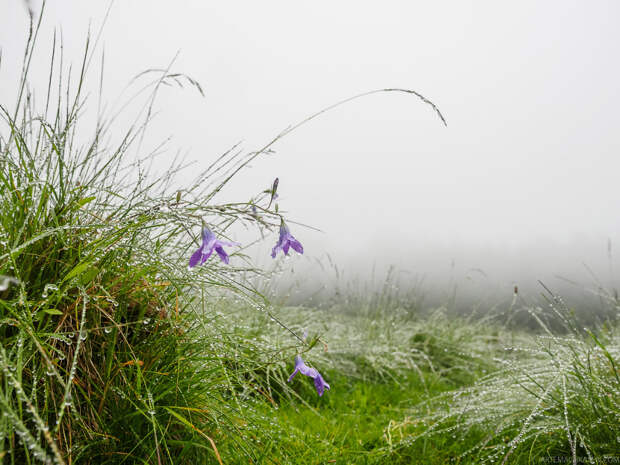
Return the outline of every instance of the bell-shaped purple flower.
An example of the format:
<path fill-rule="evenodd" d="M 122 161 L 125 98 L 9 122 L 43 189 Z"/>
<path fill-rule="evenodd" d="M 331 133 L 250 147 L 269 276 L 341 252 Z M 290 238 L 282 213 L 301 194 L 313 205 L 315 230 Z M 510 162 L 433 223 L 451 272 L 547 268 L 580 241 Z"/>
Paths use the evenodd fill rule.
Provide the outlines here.
<path fill-rule="evenodd" d="M 229 264 L 229 258 L 223 246 L 230 246 L 241 245 L 238 243 L 219 240 L 211 230 L 207 226 L 203 226 L 202 233 L 202 245 L 191 255 L 189 262 L 189 268 L 192 268 L 198 264 L 204 264 L 214 251 L 218 254 L 222 262 Z"/>
<path fill-rule="evenodd" d="M 271 257 L 275 258 L 277 254 L 280 250 L 283 250 L 284 254 L 288 255 L 289 247 L 301 254 L 303 254 L 303 247 L 301 243 L 291 235 L 290 231 L 284 222 L 282 222 L 280 228 L 280 233 L 278 241 L 272 250 Z"/>
<path fill-rule="evenodd" d="M 313 378 L 316 389 L 319 396 L 322 396 L 325 390 L 325 389 L 330 390 L 330 386 L 323 378 L 319 372 L 315 369 L 307 366 L 304 362 L 300 355 L 295 356 L 295 368 L 293 372 L 290 376 L 287 382 L 291 382 L 294 376 L 299 372 L 306 376 Z"/>

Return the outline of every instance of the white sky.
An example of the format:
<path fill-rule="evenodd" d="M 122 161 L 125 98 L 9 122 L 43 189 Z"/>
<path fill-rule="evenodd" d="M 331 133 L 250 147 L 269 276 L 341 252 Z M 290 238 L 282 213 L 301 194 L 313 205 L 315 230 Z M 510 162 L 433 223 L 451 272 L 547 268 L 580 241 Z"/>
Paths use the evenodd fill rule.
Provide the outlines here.
<path fill-rule="evenodd" d="M 303 127 L 275 146 L 278 154 L 258 160 L 230 188 L 226 197 L 243 200 L 280 177 L 281 204 L 295 219 L 324 230 L 325 234 L 299 229 L 294 231 L 312 258 L 329 251 L 339 262 L 354 268 L 391 263 L 422 274 L 459 259 L 465 266 L 496 270 L 516 268 L 530 270 L 540 266 L 542 275 L 605 256 L 608 237 L 620 245 L 619 177 L 620 39 L 620 3 L 616 1 L 396 1 L 229 1 L 225 2 L 130 0 L 114 2 L 104 33 L 106 95 L 112 100 L 134 75 L 148 68 L 163 67 L 180 51 L 174 70 L 189 74 L 204 86 L 206 99 L 191 91 L 166 90 L 157 104 L 161 113 L 151 134 L 154 138 L 174 135 L 172 146 L 190 150 L 190 156 L 205 165 L 240 139 L 251 151 L 285 128 L 324 106 L 360 92 L 384 87 L 403 87 L 417 90 L 438 105 L 449 123 L 446 129 L 428 106 L 409 96 L 392 94 L 373 95 L 344 106 Z M 103 18 L 108 2 L 89 0 L 48 0 L 42 52 L 51 40 L 52 27 L 62 27 L 67 54 L 78 64 L 90 18 L 96 30 Z M 0 76 L 0 101 L 11 100 L 26 30 L 25 8 L 17 0 L 0 0 L 0 44 L 3 54 Z M 42 78 L 47 62 L 34 64 Z"/>

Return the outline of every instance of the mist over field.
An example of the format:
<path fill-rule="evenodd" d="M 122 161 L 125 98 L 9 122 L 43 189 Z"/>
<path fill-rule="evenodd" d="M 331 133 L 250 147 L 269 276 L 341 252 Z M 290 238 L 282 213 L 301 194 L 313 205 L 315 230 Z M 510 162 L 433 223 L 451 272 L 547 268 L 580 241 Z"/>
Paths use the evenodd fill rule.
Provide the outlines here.
<path fill-rule="evenodd" d="M 110 11 L 101 40 L 104 57 L 102 106 L 112 109 L 129 80 L 146 69 L 167 67 L 174 59 L 173 68 L 198 80 L 206 91 L 204 99 L 192 89 L 164 88 L 156 103 L 148 147 L 154 147 L 170 135 L 169 152 L 156 160 L 164 169 L 177 150 L 203 168 L 238 141 L 246 152 L 259 148 L 286 127 L 343 98 L 376 88 L 399 87 L 415 89 L 437 104 L 447 118 L 446 128 L 428 106 L 407 95 L 373 95 L 350 103 L 319 117 L 274 145 L 275 153 L 257 158 L 219 198 L 239 200 L 269 186 L 276 175 L 280 178 L 280 208 L 291 212 L 292 219 L 325 231 L 301 230 L 308 259 L 325 261 L 325 253 L 351 278 L 367 279 L 373 266 L 384 269 L 392 265 L 439 287 L 452 278 L 509 289 L 516 284 L 535 291 L 538 279 L 562 287 L 557 274 L 589 286 L 593 279 L 581 264 L 585 262 L 606 285 L 612 280 L 614 244 L 620 245 L 617 175 L 620 165 L 617 119 L 620 35 L 613 19 L 620 14 L 618 3 L 523 2 L 501 6 L 494 2 L 453 2 L 421 6 L 411 2 L 390 1 L 379 8 L 373 4 L 316 2 L 309 6 L 292 8 L 287 2 L 229 2 L 218 6 L 203 2 L 116 2 Z M 94 38 L 106 15 L 106 2 L 49 2 L 43 34 L 63 31 L 65 60 L 78 63 L 89 24 Z M 0 7 L 4 21 L 0 36 L 3 52 L 0 97 L 10 100 L 19 73 L 27 16 L 21 2 L 3 2 Z M 33 81 L 45 87 L 47 61 L 45 44 L 33 64 Z"/>
<path fill-rule="evenodd" d="M 485 247 L 447 248 L 437 247 L 432 253 L 422 250 L 391 254 L 391 267 L 379 262 L 370 267 L 360 266 L 360 261 L 354 259 L 336 264 L 327 255 L 318 260 L 296 258 L 285 262 L 283 271 L 278 276 L 278 296 L 292 304 L 301 305 L 312 303 L 318 305 L 330 305 L 335 301 L 354 296 L 360 297 L 364 292 L 381 292 L 386 286 L 404 302 L 408 299 L 414 300 L 416 309 L 426 310 L 444 306 L 451 310 L 468 314 L 473 310 L 484 313 L 490 309 L 507 309 L 515 296 L 515 286 L 521 303 L 546 306 L 543 296 L 548 294 L 543 285 L 559 295 L 586 320 L 609 316 L 608 300 L 613 298 L 617 283 L 617 259 L 608 253 L 607 247 L 584 247 L 583 243 L 561 246 L 549 243 L 525 246 L 508 250 Z"/>

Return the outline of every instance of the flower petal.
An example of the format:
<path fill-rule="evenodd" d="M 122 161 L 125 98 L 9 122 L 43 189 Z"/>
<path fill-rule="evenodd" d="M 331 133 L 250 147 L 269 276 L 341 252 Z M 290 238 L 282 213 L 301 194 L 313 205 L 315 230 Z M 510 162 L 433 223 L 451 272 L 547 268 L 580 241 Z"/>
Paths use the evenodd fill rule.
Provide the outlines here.
<path fill-rule="evenodd" d="M 330 388 L 329 384 L 325 382 L 321 375 L 317 373 L 317 375 L 314 379 L 314 381 L 315 387 L 319 396 L 323 395 L 325 389 L 329 390 Z"/>
<path fill-rule="evenodd" d="M 320 376 L 317 370 L 313 368 L 308 367 L 300 356 L 298 355 L 295 359 L 295 369 L 302 373 L 304 375 L 314 378 L 317 376 Z"/>
<path fill-rule="evenodd" d="M 218 239 L 216 245 L 223 246 L 241 246 L 241 243 L 238 242 L 221 240 Z"/>
<path fill-rule="evenodd" d="M 208 259 L 211 255 L 213 251 L 213 247 L 212 247 L 207 250 L 204 248 L 203 247 L 203 252 L 201 258 L 200 264 L 204 264 Z"/>
<path fill-rule="evenodd" d="M 294 377 L 299 371 L 298 367 L 297 369 L 296 367 L 295 369 L 288 379 L 288 382 L 291 382 Z"/>
<path fill-rule="evenodd" d="M 294 238 L 293 238 L 289 240 L 289 242 L 290 246 L 296 251 L 301 254 L 303 254 L 303 247 L 301 243 L 297 240 Z"/>
<path fill-rule="evenodd" d="M 229 264 L 229 257 L 221 245 L 219 245 L 215 247 L 215 250 L 219 256 L 222 262 Z"/>
<path fill-rule="evenodd" d="M 285 255 L 288 255 L 290 244 L 290 242 L 288 240 L 284 243 L 283 247 L 283 251 Z"/>
<path fill-rule="evenodd" d="M 215 234 L 207 227 L 203 225 L 202 234 L 203 243 L 207 244 L 211 241 L 215 240 L 216 238 Z"/>
<path fill-rule="evenodd" d="M 279 242 L 273 247 L 271 255 L 274 260 L 276 256 L 279 251 L 280 249 L 281 251 L 281 246 Z"/>
<path fill-rule="evenodd" d="M 197 265 L 202 255 L 202 247 L 200 247 L 194 252 L 190 258 L 189 263 L 189 268 L 192 268 Z"/>

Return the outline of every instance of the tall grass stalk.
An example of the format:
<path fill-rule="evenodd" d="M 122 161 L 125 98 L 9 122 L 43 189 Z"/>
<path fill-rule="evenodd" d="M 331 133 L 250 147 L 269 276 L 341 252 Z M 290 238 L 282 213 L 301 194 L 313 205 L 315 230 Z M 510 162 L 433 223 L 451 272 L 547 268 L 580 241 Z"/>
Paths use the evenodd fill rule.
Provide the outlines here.
<path fill-rule="evenodd" d="M 222 333 L 213 338 L 215 323 L 208 315 L 214 298 L 230 292 L 266 309 L 257 292 L 237 277 L 253 269 L 242 252 L 237 253 L 239 266 L 225 268 L 213 261 L 195 273 L 187 269 L 188 252 L 195 247 L 203 219 L 219 234 L 225 237 L 233 224 L 244 222 L 268 228 L 279 222 L 280 215 L 265 208 L 267 195 L 262 193 L 246 202 L 218 205 L 210 201 L 214 191 L 221 189 L 248 157 L 234 151 L 227 152 L 182 189 L 174 178 L 185 167 L 179 159 L 162 176 L 148 171 L 149 164 L 161 151 L 159 146 L 151 153 L 140 150 L 158 91 L 164 84 L 187 84 L 200 90 L 196 81 L 166 69 L 135 95 L 147 95 L 132 124 L 120 136 L 113 134 L 115 119 L 98 113 L 94 132 L 84 123 L 89 105 L 84 92 L 94 48 L 89 37 L 76 81 L 64 64 L 62 44 L 53 36 L 47 94 L 42 106 L 38 105 L 27 81 L 43 14 L 31 24 L 14 111 L 0 104 L 3 131 L 0 135 L 0 273 L 3 285 L 0 294 L 1 383 L 0 456 L 8 463 L 54 462 L 59 463 L 192 463 L 223 462 L 217 444 L 224 438 L 249 460 L 256 456 L 254 438 L 244 433 L 253 424 L 251 402 L 239 403 L 237 391 L 260 392 L 261 378 L 250 375 L 261 366 L 247 342 Z M 260 210 L 260 215 L 252 215 L 252 204 Z"/>
<path fill-rule="evenodd" d="M 242 248 L 233 255 L 233 267 L 212 260 L 196 271 L 187 269 L 187 258 L 197 245 L 203 220 L 220 236 L 228 237 L 236 224 L 269 230 L 278 225 L 282 216 L 271 204 L 269 192 L 262 192 L 247 201 L 216 205 L 214 198 L 241 169 L 301 125 L 350 100 L 379 92 L 407 92 L 430 104 L 445 123 L 439 109 L 418 93 L 404 89 L 385 89 L 364 93 L 331 105 L 283 131 L 258 151 L 245 153 L 235 145 L 184 186 L 179 184 L 178 175 L 187 165 L 177 157 L 163 174 L 152 171 L 153 162 L 165 152 L 165 144 L 146 151 L 147 132 L 159 90 L 168 84 L 202 91 L 196 80 L 167 68 L 147 71 L 132 81 L 138 88 L 119 111 L 138 106 L 131 123 L 118 133 L 119 112 L 108 117 L 98 102 L 94 130 L 88 127 L 92 116 L 87 84 L 98 42 L 88 38 L 77 74 L 65 62 L 62 42 L 55 34 L 51 43 L 49 73 L 44 100 L 39 102 L 30 86 L 29 75 L 44 12 L 32 17 L 14 109 L 0 103 L 0 405 L 0 458 L 7 463 L 222 463 L 227 455 L 240 463 L 256 463 L 265 458 L 259 444 L 276 444 L 286 433 L 257 412 L 256 403 L 275 404 L 274 392 L 288 393 L 283 372 L 282 350 L 290 356 L 303 341 L 295 331 L 279 320 L 247 275 L 258 273 Z M 268 357 L 257 349 L 255 342 L 223 325 L 219 316 L 222 297 L 233 294 L 281 325 L 295 337 L 284 347 L 274 347 Z"/>

